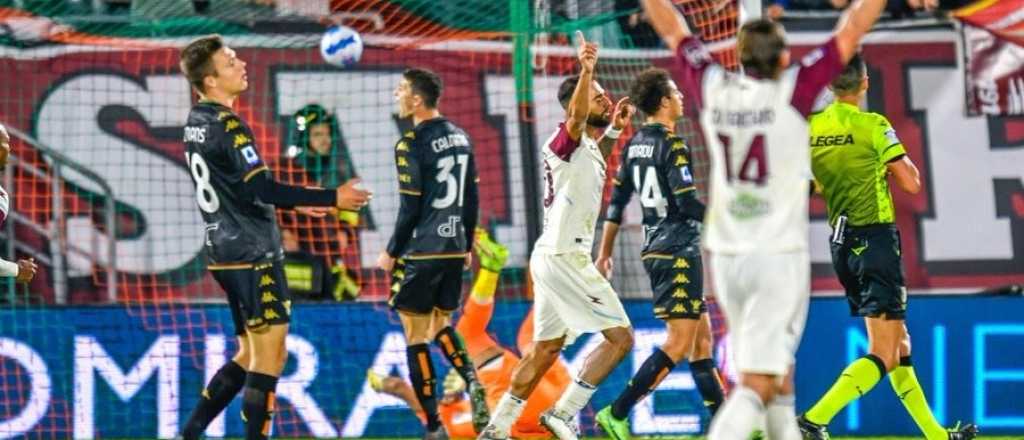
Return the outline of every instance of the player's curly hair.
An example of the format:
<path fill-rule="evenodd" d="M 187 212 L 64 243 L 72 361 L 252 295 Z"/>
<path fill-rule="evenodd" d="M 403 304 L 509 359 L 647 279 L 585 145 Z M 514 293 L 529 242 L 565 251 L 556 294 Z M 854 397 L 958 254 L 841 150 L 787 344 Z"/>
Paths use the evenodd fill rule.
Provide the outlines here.
<path fill-rule="evenodd" d="M 203 81 L 206 76 L 216 76 L 217 73 L 213 61 L 213 54 L 225 46 L 222 38 L 218 35 L 214 34 L 196 39 L 181 50 L 180 57 L 180 68 L 182 72 L 186 77 L 191 85 L 199 92 L 205 92 Z"/>
<path fill-rule="evenodd" d="M 630 91 L 630 99 L 645 115 L 650 116 L 654 115 L 660 107 L 662 98 L 669 97 L 672 91 L 668 84 L 671 78 L 667 70 L 660 68 L 648 68 L 638 75 L 631 86 Z"/>
<path fill-rule="evenodd" d="M 785 49 L 785 44 L 783 31 L 780 25 L 773 21 L 765 19 L 757 19 L 743 25 L 738 33 L 737 48 L 741 64 L 746 72 L 764 78 L 774 78 L 779 70 L 779 61 Z"/>
<path fill-rule="evenodd" d="M 403 77 L 409 81 L 413 94 L 418 95 L 423 99 L 424 105 L 430 108 L 437 108 L 442 93 L 443 87 L 442 81 L 438 75 L 432 71 L 420 68 L 411 68 L 403 71 Z"/>
<path fill-rule="evenodd" d="M 835 95 L 840 96 L 850 95 L 859 93 L 863 78 L 866 74 L 866 65 L 861 53 L 857 52 L 849 61 L 842 72 L 832 81 L 830 85 Z"/>

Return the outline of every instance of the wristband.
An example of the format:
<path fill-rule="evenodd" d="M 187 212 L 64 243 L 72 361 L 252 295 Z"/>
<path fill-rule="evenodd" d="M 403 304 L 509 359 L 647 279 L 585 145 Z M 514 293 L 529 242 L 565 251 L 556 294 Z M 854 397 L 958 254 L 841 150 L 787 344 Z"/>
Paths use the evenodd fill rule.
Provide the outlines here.
<path fill-rule="evenodd" d="M 622 130 L 620 129 L 616 129 L 612 126 L 608 126 L 610 127 L 604 132 L 604 136 L 613 139 L 618 139 L 622 132 Z"/>

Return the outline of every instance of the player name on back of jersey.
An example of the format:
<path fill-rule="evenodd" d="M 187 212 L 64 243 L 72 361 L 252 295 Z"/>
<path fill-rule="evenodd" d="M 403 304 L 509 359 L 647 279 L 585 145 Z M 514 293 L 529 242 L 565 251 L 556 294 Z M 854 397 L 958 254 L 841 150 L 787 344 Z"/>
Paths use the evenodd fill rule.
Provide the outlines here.
<path fill-rule="evenodd" d="M 458 133 L 451 133 L 444 136 L 439 137 L 431 141 L 431 148 L 435 153 L 439 153 L 448 149 L 458 147 L 469 147 L 470 145 L 469 139 L 464 134 Z"/>
<path fill-rule="evenodd" d="M 206 127 L 198 127 L 186 126 L 184 129 L 184 142 L 204 143 L 206 140 Z"/>
<path fill-rule="evenodd" d="M 724 125 L 742 128 L 757 125 L 765 125 L 772 124 L 775 120 L 775 111 L 771 108 L 764 108 L 760 109 L 731 111 L 733 110 L 724 110 L 714 109 L 712 112 L 713 124 L 721 126 Z"/>
<path fill-rule="evenodd" d="M 627 155 L 628 159 L 639 158 L 649 158 L 653 156 L 654 148 L 654 144 L 634 144 L 629 146 Z"/>

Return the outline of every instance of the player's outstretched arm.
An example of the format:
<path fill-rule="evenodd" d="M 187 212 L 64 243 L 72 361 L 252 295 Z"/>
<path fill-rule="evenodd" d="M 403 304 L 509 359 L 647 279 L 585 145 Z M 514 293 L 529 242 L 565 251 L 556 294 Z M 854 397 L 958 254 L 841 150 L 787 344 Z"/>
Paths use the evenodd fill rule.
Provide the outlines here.
<path fill-rule="evenodd" d="M 567 108 L 566 127 L 569 135 L 573 141 L 579 141 L 585 128 L 590 109 L 590 91 L 593 80 L 593 73 L 597 59 L 597 44 L 585 42 L 583 32 L 577 31 L 576 36 L 579 42 L 578 55 L 580 66 L 579 80 Z"/>
<path fill-rule="evenodd" d="M 840 59 L 844 66 L 851 59 L 856 52 L 861 40 L 865 34 L 869 32 L 886 6 L 886 0 L 856 0 L 844 13 L 840 18 L 835 28 L 835 37 Z"/>
<path fill-rule="evenodd" d="M 0 276 L 4 276 L 15 277 L 16 282 L 21 283 L 29 283 L 34 277 L 38 268 L 33 259 L 29 258 L 30 259 L 21 259 L 16 262 L 12 262 L 0 259 Z"/>
<path fill-rule="evenodd" d="M 643 0 L 642 3 L 644 10 L 652 26 L 668 47 L 675 53 L 678 44 L 685 38 L 692 34 L 683 16 L 669 0 Z"/>

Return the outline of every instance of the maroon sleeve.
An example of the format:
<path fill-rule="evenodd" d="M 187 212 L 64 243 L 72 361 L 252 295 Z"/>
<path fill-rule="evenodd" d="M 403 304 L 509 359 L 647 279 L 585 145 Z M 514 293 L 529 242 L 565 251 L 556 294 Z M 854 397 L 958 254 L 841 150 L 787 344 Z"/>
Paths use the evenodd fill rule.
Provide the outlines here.
<path fill-rule="evenodd" d="M 685 99 L 691 100 L 699 111 L 703 108 L 702 95 L 702 85 L 703 75 L 706 69 L 715 63 L 710 54 L 700 39 L 691 35 L 684 38 L 677 46 L 676 54 L 678 67 L 680 72 L 679 77 L 680 82 L 678 85 L 684 94 Z"/>
<path fill-rule="evenodd" d="M 844 66 L 840 58 L 837 44 L 834 38 L 804 56 L 799 65 L 791 103 L 800 113 L 807 117 L 811 112 L 817 97 L 826 86 L 843 71 Z"/>
<path fill-rule="evenodd" d="M 559 124 L 558 131 L 555 136 L 551 141 L 549 147 L 552 152 L 562 160 L 568 162 L 574 152 L 580 144 L 580 140 L 573 140 L 568 132 L 566 124 L 563 122 Z"/>

